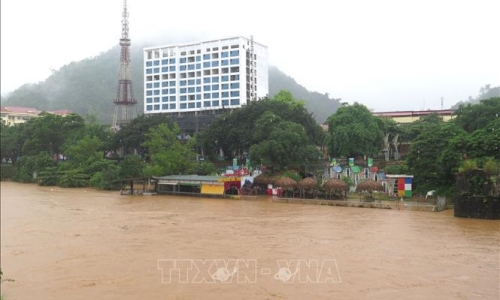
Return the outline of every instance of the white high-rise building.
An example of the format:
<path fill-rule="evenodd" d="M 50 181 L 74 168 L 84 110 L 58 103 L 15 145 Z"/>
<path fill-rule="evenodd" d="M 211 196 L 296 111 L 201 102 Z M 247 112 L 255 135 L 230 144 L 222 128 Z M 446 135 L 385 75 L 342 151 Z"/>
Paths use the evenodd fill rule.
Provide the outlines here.
<path fill-rule="evenodd" d="M 268 52 L 267 47 L 254 41 L 243 37 L 232 37 L 188 44 L 170 45 L 144 48 L 144 114 L 194 112 L 216 110 L 224 108 L 238 108 L 247 104 L 251 101 L 268 96 Z"/>

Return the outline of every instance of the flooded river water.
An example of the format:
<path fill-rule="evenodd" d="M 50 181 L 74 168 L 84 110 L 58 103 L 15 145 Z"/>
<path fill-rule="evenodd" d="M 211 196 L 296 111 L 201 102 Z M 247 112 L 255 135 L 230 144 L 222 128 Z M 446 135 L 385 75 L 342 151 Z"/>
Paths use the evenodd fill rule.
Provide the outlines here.
<path fill-rule="evenodd" d="M 499 221 L 454 218 L 453 211 L 434 212 L 273 203 L 264 197 L 258 200 L 231 200 L 160 196 L 122 196 L 117 192 L 98 191 L 90 189 L 67 189 L 1 182 L 1 266 L 5 280 L 0 287 L 6 300 L 31 299 L 280 299 L 499 299 L 500 270 L 499 265 Z"/>

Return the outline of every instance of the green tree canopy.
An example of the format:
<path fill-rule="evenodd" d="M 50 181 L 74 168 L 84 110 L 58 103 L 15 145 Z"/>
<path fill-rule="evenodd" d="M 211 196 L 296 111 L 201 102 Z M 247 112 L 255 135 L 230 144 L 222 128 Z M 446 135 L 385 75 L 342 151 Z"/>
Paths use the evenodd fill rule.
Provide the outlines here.
<path fill-rule="evenodd" d="M 330 155 L 336 157 L 349 157 L 365 155 L 375 155 L 379 153 L 382 147 L 385 129 L 384 123 L 380 118 L 373 116 L 366 106 L 355 102 L 353 105 L 343 106 L 338 109 L 336 113 L 330 116 L 327 121 L 329 127 L 328 132 L 327 143 Z"/>

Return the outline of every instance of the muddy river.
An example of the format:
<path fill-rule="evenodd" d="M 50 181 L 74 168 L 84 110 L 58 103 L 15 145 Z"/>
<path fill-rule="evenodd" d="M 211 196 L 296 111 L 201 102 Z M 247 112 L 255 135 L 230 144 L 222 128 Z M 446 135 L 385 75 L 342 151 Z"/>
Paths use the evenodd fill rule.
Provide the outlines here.
<path fill-rule="evenodd" d="M 117 192 L 98 191 L 90 189 L 66 189 L 6 182 L 1 182 L 1 268 L 4 273 L 0 291 L 6 300 L 35 299 L 263 299 L 499 299 L 500 271 L 499 265 L 500 221 L 453 218 L 453 211 L 435 212 L 274 203 L 265 198 L 254 200 L 230 200 L 159 196 L 122 196 Z"/>

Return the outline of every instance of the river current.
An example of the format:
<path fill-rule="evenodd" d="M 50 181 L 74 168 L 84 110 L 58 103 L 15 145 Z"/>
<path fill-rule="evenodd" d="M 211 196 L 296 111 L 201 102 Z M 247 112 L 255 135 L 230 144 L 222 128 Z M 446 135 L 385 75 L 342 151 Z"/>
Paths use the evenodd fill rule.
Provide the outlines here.
<path fill-rule="evenodd" d="M 436 212 L 275 203 L 264 197 L 255 200 L 213 199 L 166 196 L 123 196 L 118 192 L 100 191 L 87 188 L 67 189 L 1 181 L 1 267 L 5 281 L 1 283 L 1 293 L 6 300 L 33 299 L 308 299 L 500 299 L 500 221 L 454 218 L 452 210 Z"/>

